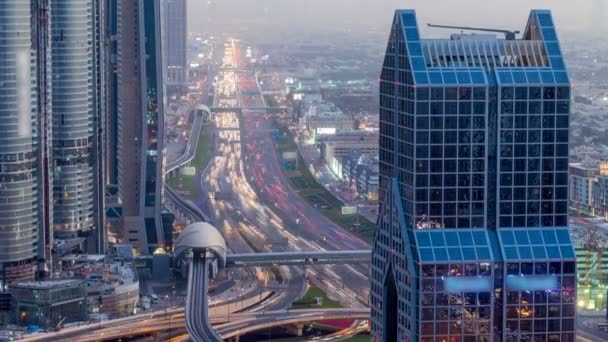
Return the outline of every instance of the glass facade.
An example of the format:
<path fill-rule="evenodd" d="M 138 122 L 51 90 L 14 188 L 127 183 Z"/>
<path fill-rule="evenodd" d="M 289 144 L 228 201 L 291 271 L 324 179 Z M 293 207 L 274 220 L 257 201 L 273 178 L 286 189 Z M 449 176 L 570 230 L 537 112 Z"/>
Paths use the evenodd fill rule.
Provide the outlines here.
<path fill-rule="evenodd" d="M 46 328 L 54 328 L 59 322 L 64 323 L 68 323 L 78 321 L 83 321 L 87 319 L 87 311 L 85 287 L 83 282 L 76 280 L 60 280 L 58 281 L 31 283 L 20 283 L 11 288 L 11 293 L 13 300 L 13 308 L 14 322 L 20 326 L 35 325 L 39 325 Z"/>
<path fill-rule="evenodd" d="M 163 126 L 164 93 L 162 80 L 161 45 L 160 16 L 160 6 L 158 1 L 143 1 L 142 6 L 144 26 L 142 32 L 144 36 L 145 79 L 144 90 L 146 96 L 144 133 L 145 153 L 145 185 L 143 191 L 143 198 L 145 217 L 144 221 L 148 245 L 155 245 L 162 244 L 163 238 L 162 222 L 160 218 L 160 212 L 162 201 L 161 193 L 163 188 Z"/>
<path fill-rule="evenodd" d="M 96 112 L 94 98 L 96 91 L 94 81 L 93 28 L 92 1 L 67 0 L 51 1 L 52 67 L 52 110 L 53 114 L 52 127 L 53 179 L 53 229 L 57 237 L 73 237 L 77 232 L 92 230 L 95 225 L 95 154 L 93 148 L 95 136 L 94 125 Z"/>
<path fill-rule="evenodd" d="M 0 287 L 15 279 L 32 279 L 34 274 L 33 263 L 37 253 L 39 216 L 38 211 L 37 134 L 35 122 L 37 115 L 37 94 L 36 90 L 37 78 L 37 65 L 36 54 L 32 46 L 35 41 L 31 19 L 33 8 L 28 0 L 7 0 L 0 5 L 0 57 L 1 65 L 0 70 L 0 271 Z"/>
<path fill-rule="evenodd" d="M 570 105 L 570 84 L 549 11 L 532 10 L 522 39 L 509 40 L 483 35 L 453 35 L 451 39 L 421 39 L 414 10 L 396 11 L 380 79 L 380 198 L 383 198 L 373 252 L 372 283 L 372 335 L 375 341 L 459 341 L 574 340 L 574 254 L 567 227 L 568 133 Z M 389 318 L 392 305 L 398 305 L 399 318 L 396 325 Z M 550 306 L 552 297 L 560 300 L 552 305 L 553 321 L 541 313 Z M 411 283 L 411 295 L 398 292 L 404 280 Z M 546 267 L 545 273 L 527 273 L 530 265 L 534 266 Z M 393 288 L 397 289 L 398 301 L 387 302 Z M 540 292 L 538 312 L 532 294 Z"/>

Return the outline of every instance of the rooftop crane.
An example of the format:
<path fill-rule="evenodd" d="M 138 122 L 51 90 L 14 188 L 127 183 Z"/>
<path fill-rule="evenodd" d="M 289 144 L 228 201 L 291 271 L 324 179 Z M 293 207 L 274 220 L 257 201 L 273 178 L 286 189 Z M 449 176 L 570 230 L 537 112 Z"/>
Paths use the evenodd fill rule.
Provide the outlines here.
<path fill-rule="evenodd" d="M 508 40 L 515 40 L 516 36 L 516 35 L 520 33 L 520 31 L 503 30 L 499 29 L 482 28 L 468 27 L 457 26 L 437 25 L 427 23 L 428 27 L 440 28 L 455 29 L 474 31 L 488 32 L 492 32 L 501 33 L 505 35 L 505 39 Z"/>

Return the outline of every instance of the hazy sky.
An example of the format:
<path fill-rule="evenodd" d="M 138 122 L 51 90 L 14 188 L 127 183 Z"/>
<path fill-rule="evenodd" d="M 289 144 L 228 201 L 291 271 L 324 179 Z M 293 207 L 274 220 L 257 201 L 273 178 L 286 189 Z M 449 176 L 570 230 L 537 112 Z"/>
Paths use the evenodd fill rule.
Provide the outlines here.
<path fill-rule="evenodd" d="M 456 25 L 482 26 L 523 30 L 530 9 L 535 8 L 551 9 L 560 32 L 580 32 L 591 31 L 593 26 L 600 27 L 608 32 L 606 25 L 608 21 L 608 0 L 444 0 L 189 0 L 189 26 L 191 31 L 204 32 L 213 27 L 218 31 L 234 31 L 244 27 L 251 30 L 286 32 L 337 30 L 366 31 L 370 30 L 387 31 L 390 25 L 395 8 L 416 8 L 420 24 L 428 22 Z"/>

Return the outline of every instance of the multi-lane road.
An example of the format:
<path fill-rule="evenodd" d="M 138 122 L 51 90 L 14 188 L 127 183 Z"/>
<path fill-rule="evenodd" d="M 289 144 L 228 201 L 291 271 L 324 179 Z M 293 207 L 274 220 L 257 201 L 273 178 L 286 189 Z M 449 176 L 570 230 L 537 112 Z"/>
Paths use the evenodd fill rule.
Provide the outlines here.
<path fill-rule="evenodd" d="M 236 252 L 255 251 L 346 250 L 369 249 L 369 245 L 347 232 L 320 213 L 291 188 L 281 169 L 281 164 L 274 148 L 273 133 L 276 129 L 271 118 L 265 111 L 257 109 L 263 102 L 254 73 L 244 62 L 239 63 L 241 53 L 237 42 L 226 43 L 223 70 L 218 73 L 215 105 L 227 111 L 214 113 L 214 160 L 201 176 L 199 193 L 207 195 L 196 200 L 199 206 L 210 213 L 215 225 L 224 235 L 229 247 Z M 355 307 L 362 307 L 367 301 L 369 283 L 367 266 L 336 266 L 316 266 L 307 270 L 309 279 L 345 305 Z M 283 308 L 303 294 L 305 282 L 304 271 L 298 267 L 280 267 L 274 269 L 270 281 L 275 286 L 281 282 L 286 291 L 283 298 L 268 308 Z"/>

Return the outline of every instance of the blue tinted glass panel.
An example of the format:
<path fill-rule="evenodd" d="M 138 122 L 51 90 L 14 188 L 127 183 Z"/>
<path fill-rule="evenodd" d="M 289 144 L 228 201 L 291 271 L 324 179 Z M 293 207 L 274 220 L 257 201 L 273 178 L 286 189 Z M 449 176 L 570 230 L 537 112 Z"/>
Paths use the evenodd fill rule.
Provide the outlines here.
<path fill-rule="evenodd" d="M 406 28 L 405 31 L 407 41 L 416 41 L 420 40 L 419 33 L 418 35 L 418 30 L 415 28 Z"/>
<path fill-rule="evenodd" d="M 415 80 L 416 84 L 428 84 L 429 80 L 428 81 L 428 76 L 426 72 L 415 72 Z"/>
<path fill-rule="evenodd" d="M 555 231 L 557 237 L 557 241 L 561 244 L 570 245 L 571 243 L 569 232 L 565 229 L 560 229 Z"/>
<path fill-rule="evenodd" d="M 435 247 L 440 247 L 445 246 L 445 242 L 443 232 L 430 232 L 432 244 Z"/>
<path fill-rule="evenodd" d="M 434 248 L 435 256 L 435 260 L 438 261 L 448 261 L 448 254 L 446 249 L 444 248 Z"/>
<path fill-rule="evenodd" d="M 558 246 L 546 246 L 547 254 L 548 258 L 551 259 L 561 259 L 560 251 Z"/>
<path fill-rule="evenodd" d="M 462 259 L 462 255 L 460 249 L 461 248 L 457 248 L 451 247 L 453 248 L 448 248 L 448 250 L 449 256 L 451 261 L 461 261 Z"/>
<path fill-rule="evenodd" d="M 476 256 L 474 248 L 468 247 L 464 247 L 463 249 L 462 247 L 462 252 L 464 260 L 476 260 Z"/>
<path fill-rule="evenodd" d="M 494 257 L 497 262 L 502 262 L 503 260 L 501 248 L 499 242 L 498 236 L 496 232 L 497 231 L 490 231 L 492 230 L 488 231 L 488 238 L 492 249 L 492 253 Z"/>
<path fill-rule="evenodd" d="M 434 258 L 432 248 L 420 248 L 420 256 L 422 261 L 434 261 Z"/>
<path fill-rule="evenodd" d="M 541 83 L 539 73 L 536 71 L 527 71 L 526 73 L 528 80 L 528 82 L 534 84 Z"/>
<path fill-rule="evenodd" d="M 459 85 L 460 84 L 470 84 L 471 82 L 471 78 L 468 72 L 457 72 L 457 77 Z"/>
<path fill-rule="evenodd" d="M 474 231 L 472 232 L 475 245 L 482 246 L 487 246 L 487 241 L 485 232 L 479 231 Z"/>
<path fill-rule="evenodd" d="M 543 28 L 542 31 L 543 37 L 545 41 L 556 41 L 557 39 L 557 37 L 554 29 L 552 28 Z"/>
<path fill-rule="evenodd" d="M 530 243 L 530 244 L 534 245 L 538 245 L 543 244 L 542 235 L 541 237 L 541 232 L 537 230 L 529 230 L 528 232 Z"/>
<path fill-rule="evenodd" d="M 549 56 L 554 56 L 561 55 L 560 49 L 559 48 L 559 44 L 556 42 L 547 42 L 546 45 L 546 49 Z"/>
<path fill-rule="evenodd" d="M 546 245 L 555 244 L 557 243 L 557 240 L 555 236 L 554 230 L 543 230 L 542 232 L 544 241 Z"/>
<path fill-rule="evenodd" d="M 547 71 L 542 71 L 541 74 L 542 82 L 545 83 L 555 83 L 554 77 L 553 76 L 553 72 Z"/>
<path fill-rule="evenodd" d="M 445 234 L 446 244 L 449 246 L 459 246 L 458 236 L 457 232 L 445 232 Z"/>
<path fill-rule="evenodd" d="M 419 247 L 427 247 L 431 246 L 431 242 L 429 232 L 417 232 L 416 235 Z"/>
<path fill-rule="evenodd" d="M 551 59 L 550 57 L 551 67 L 555 70 L 565 70 L 565 66 L 562 58 L 560 57 L 552 57 Z"/>
<path fill-rule="evenodd" d="M 451 72 L 443 72 L 444 83 L 449 84 L 457 84 L 456 75 L 455 73 Z"/>
<path fill-rule="evenodd" d="M 504 231 L 500 231 L 500 233 L 501 239 L 503 244 L 507 246 L 510 245 L 515 245 L 515 241 L 514 236 L 512 231 L 508 230 L 502 230 Z"/>
<path fill-rule="evenodd" d="M 489 249 L 486 247 L 478 247 L 476 248 L 477 254 L 477 256 L 479 260 L 490 260 L 492 259 L 490 255 Z"/>
<path fill-rule="evenodd" d="M 518 256 L 517 249 L 514 247 L 504 247 L 505 252 L 505 256 L 507 260 L 517 259 L 519 258 Z"/>
<path fill-rule="evenodd" d="M 522 229 L 523 230 L 515 230 L 514 232 L 516 243 L 519 245 L 527 245 L 529 244 L 527 232 L 526 231 Z"/>
<path fill-rule="evenodd" d="M 502 71 L 504 72 L 499 72 L 499 78 L 501 83 L 513 83 L 513 79 L 511 74 L 510 72 L 506 72 Z"/>
<path fill-rule="evenodd" d="M 428 75 L 429 75 L 430 83 L 433 84 L 443 84 L 443 81 L 442 76 L 440 72 L 429 72 Z"/>
<path fill-rule="evenodd" d="M 414 43 L 409 43 L 408 46 L 408 50 L 411 56 L 422 56 L 422 52 L 419 41 Z M 423 60 L 424 62 L 424 59 Z"/>
<path fill-rule="evenodd" d="M 535 259 L 546 259 L 547 257 L 546 252 L 544 246 L 536 246 L 532 248 L 532 250 Z"/>
<path fill-rule="evenodd" d="M 566 84 L 570 83 L 569 80 L 568 76 L 566 72 L 555 72 L 554 74 L 556 83 L 565 84 Z"/>
<path fill-rule="evenodd" d="M 538 20 L 540 25 L 544 27 L 549 26 L 553 26 L 553 23 L 550 15 L 545 13 L 542 13 L 538 14 Z"/>
<path fill-rule="evenodd" d="M 521 246 L 517 249 L 519 250 L 520 258 L 523 259 L 529 259 L 527 260 L 533 259 L 532 251 L 531 251 L 530 247 L 526 246 Z"/>
<path fill-rule="evenodd" d="M 406 13 L 402 15 L 402 20 L 404 24 L 404 26 L 416 26 L 416 18 L 414 14 L 415 13 Z"/>
<path fill-rule="evenodd" d="M 420 71 L 421 70 L 425 70 L 426 68 L 426 66 L 425 61 L 423 57 L 412 57 L 411 59 L 412 65 L 412 69 Z"/>
<path fill-rule="evenodd" d="M 560 246 L 561 253 L 563 258 L 566 259 L 574 259 L 575 257 L 574 251 L 573 250 L 571 246 L 567 245 L 562 245 L 564 246 Z"/>
<path fill-rule="evenodd" d="M 512 73 L 513 75 L 514 82 L 517 83 L 522 84 L 527 83 L 525 72 L 518 71 Z"/>
<path fill-rule="evenodd" d="M 461 245 L 464 246 L 469 246 L 473 245 L 473 241 L 472 237 L 471 232 L 458 232 L 460 240 Z"/>
<path fill-rule="evenodd" d="M 471 72 L 471 74 L 472 82 L 476 84 L 483 84 L 487 83 L 485 81 L 484 74 L 481 72 Z"/>

